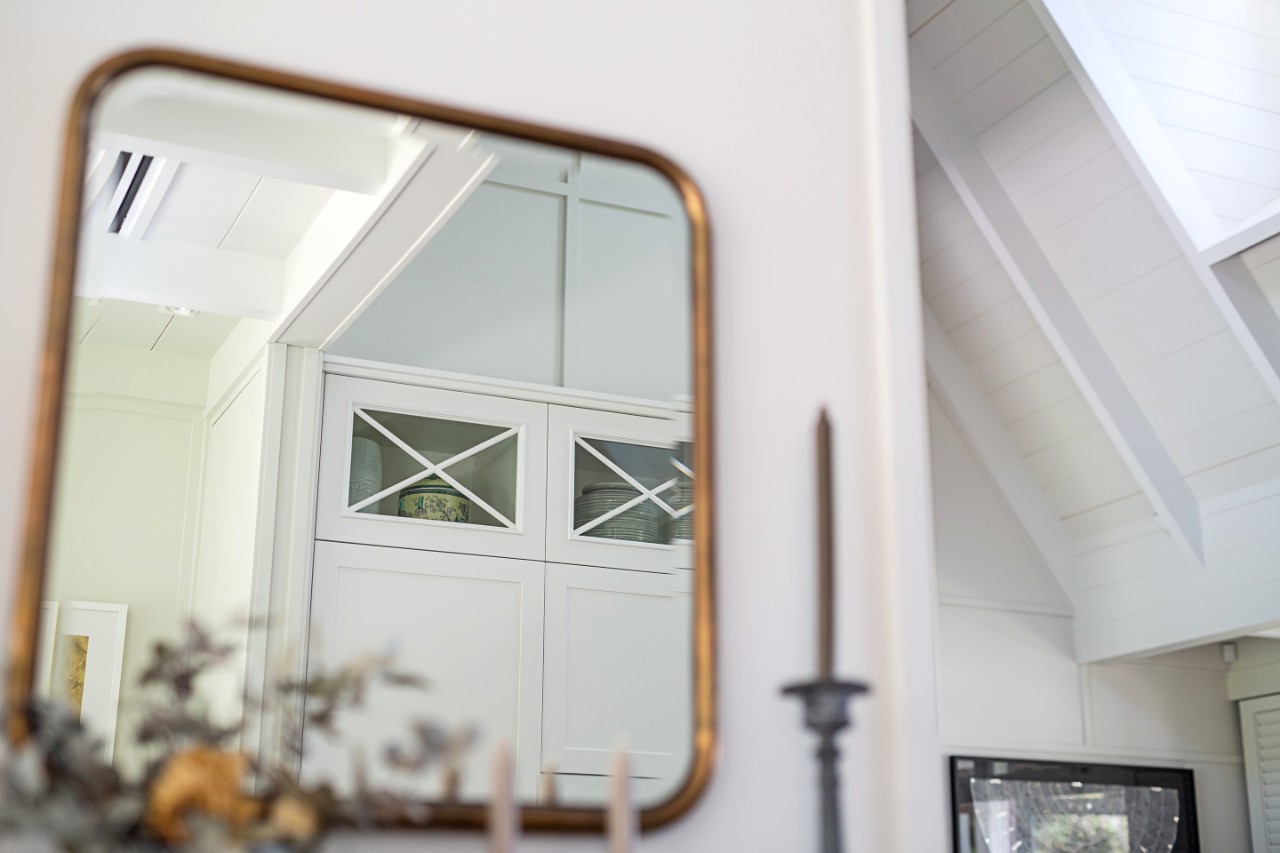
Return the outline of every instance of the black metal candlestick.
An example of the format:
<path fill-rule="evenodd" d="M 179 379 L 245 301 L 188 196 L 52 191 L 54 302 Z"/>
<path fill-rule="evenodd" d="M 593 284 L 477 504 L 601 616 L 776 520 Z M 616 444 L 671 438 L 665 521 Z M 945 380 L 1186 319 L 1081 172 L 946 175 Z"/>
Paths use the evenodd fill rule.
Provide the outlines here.
<path fill-rule="evenodd" d="M 864 683 L 824 679 L 794 684 L 783 688 L 783 694 L 797 696 L 803 701 L 805 709 L 805 726 L 819 735 L 819 746 L 815 753 L 819 763 L 821 853 L 843 853 L 839 795 L 840 783 L 838 771 L 839 750 L 836 744 L 836 734 L 853 723 L 847 706 L 852 698 L 869 692 L 870 688 Z"/>
<path fill-rule="evenodd" d="M 818 646 L 819 674 L 816 680 L 785 686 L 782 694 L 799 697 L 804 702 L 806 727 L 818 735 L 820 743 L 815 754 L 819 762 L 821 853 L 842 853 L 839 787 L 837 733 L 853 724 L 848 704 L 855 697 L 869 692 L 869 686 L 860 682 L 842 681 L 834 678 L 834 525 L 830 425 L 825 409 L 820 416 L 817 435 L 819 567 L 818 588 Z"/>

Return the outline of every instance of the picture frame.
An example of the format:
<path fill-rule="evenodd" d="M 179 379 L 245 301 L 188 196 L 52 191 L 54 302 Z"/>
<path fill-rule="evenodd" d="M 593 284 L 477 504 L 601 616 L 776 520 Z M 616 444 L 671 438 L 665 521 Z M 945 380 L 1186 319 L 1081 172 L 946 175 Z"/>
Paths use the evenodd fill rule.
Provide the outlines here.
<path fill-rule="evenodd" d="M 52 669 L 59 605 L 58 601 L 44 600 L 41 605 L 40 634 L 37 647 L 38 651 L 34 675 L 35 695 L 43 699 L 50 699 Z"/>
<path fill-rule="evenodd" d="M 1200 853 L 1193 770 L 1188 769 L 1013 758 L 951 756 L 949 761 L 952 810 L 952 848 L 955 853 L 1007 853 L 1012 850 L 1041 849 L 1039 834 L 1091 836 L 1084 849 L 1113 851 L 1167 850 L 1171 853 Z M 1143 844 L 1154 837 L 1159 837 L 1159 845 Z M 982 794 L 989 796 L 984 812 Z"/>
<path fill-rule="evenodd" d="M 65 601 L 53 603 L 56 628 L 44 627 L 48 645 L 50 684 L 48 695 L 53 700 L 66 703 L 92 733 L 103 740 L 103 758 L 109 762 L 113 757 L 121 687 L 128 605 L 83 601 Z"/>

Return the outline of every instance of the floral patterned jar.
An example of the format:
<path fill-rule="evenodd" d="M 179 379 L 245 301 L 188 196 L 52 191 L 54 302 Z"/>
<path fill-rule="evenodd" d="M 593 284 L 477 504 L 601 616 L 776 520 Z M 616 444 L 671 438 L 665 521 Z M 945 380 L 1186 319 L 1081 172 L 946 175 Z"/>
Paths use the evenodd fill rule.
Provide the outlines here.
<path fill-rule="evenodd" d="M 432 475 L 399 492 L 398 515 L 402 517 L 459 523 L 469 523 L 470 500 L 440 477 Z"/>

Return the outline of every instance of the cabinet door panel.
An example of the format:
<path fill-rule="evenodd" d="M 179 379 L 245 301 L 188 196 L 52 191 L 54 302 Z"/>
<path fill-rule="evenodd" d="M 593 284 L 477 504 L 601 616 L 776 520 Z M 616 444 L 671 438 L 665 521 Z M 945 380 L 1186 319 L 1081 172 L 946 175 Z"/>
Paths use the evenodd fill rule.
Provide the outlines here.
<path fill-rule="evenodd" d="M 553 773 L 554 781 L 547 783 L 554 786 L 555 800 L 553 805 L 598 807 L 609 802 L 612 790 L 611 776 L 599 774 L 581 774 Z M 671 796 L 672 788 L 671 780 L 641 777 L 632 775 L 630 785 L 631 798 L 634 802 L 644 804 L 658 803 Z M 549 804 L 540 799 L 539 805 Z"/>
<path fill-rule="evenodd" d="M 352 749 L 366 751 L 372 781 L 397 789 L 409 784 L 413 792 L 439 799 L 443 777 L 437 772 L 407 780 L 382 768 L 381 753 L 387 742 L 402 738 L 413 719 L 427 719 L 454 727 L 476 726 L 479 738 L 462 763 L 462 799 L 488 799 L 491 757 L 496 743 L 511 743 L 516 758 L 518 794 L 528 800 L 536 795 L 538 776 L 543 643 L 542 594 L 544 566 L 541 562 L 436 553 L 320 541 L 316 543 L 308 667 L 309 676 L 364 655 L 394 653 L 396 667 L 425 677 L 430 683 L 425 691 L 379 685 L 372 689 L 362 708 L 337 720 L 342 736 L 332 743 L 320 733 L 308 733 L 304 773 L 309 778 L 330 778 L 341 787 L 350 786 Z"/>
<path fill-rule="evenodd" d="M 320 468 L 320 493 L 317 505 L 317 535 L 318 539 L 540 560 L 545 558 L 546 406 L 540 403 L 342 376 L 326 376 Z"/>
<path fill-rule="evenodd" d="M 682 781 L 692 753 L 692 671 L 690 585 L 687 573 L 661 574 L 591 567 L 548 564 L 546 578 L 546 648 L 542 756 L 544 767 L 562 775 L 602 776 L 608 773 L 612 754 L 621 739 L 630 751 L 633 776 L 652 781 L 636 788 L 653 793 L 654 801 L 672 792 Z M 579 782 L 591 788 L 584 780 L 565 779 L 566 791 Z"/>
<path fill-rule="evenodd" d="M 663 572 L 690 567 L 690 551 L 692 482 L 687 464 L 687 414 L 673 410 L 669 417 L 649 417 L 553 405 L 549 407 L 547 559 L 552 562 Z"/>

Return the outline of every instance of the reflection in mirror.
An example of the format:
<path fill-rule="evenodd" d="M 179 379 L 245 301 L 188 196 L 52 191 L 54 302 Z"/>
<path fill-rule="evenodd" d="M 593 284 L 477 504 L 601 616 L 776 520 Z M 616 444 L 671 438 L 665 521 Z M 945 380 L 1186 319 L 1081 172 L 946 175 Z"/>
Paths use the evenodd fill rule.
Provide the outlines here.
<path fill-rule="evenodd" d="M 476 730 L 476 743 L 449 768 L 409 783 L 425 799 L 487 800 L 491 753 L 504 742 L 515 756 L 517 794 L 525 804 L 595 806 L 605 802 L 611 751 L 626 742 L 640 806 L 655 806 L 682 790 L 695 760 L 693 606 L 696 460 L 693 449 L 693 226 L 678 188 L 653 165 L 471 128 L 169 68 L 141 68 L 109 82 L 91 110 L 78 264 L 36 678 L 37 690 L 69 702 L 120 768 L 136 773 L 147 761 L 130 736 L 139 719 L 137 678 L 154 642 L 174 640 L 192 619 L 238 642 L 233 667 L 200 680 L 197 692 L 221 721 L 248 720 L 241 748 L 264 757 L 290 754 L 269 685 L 384 652 L 431 683 L 425 692 L 374 688 L 362 708 L 338 720 L 339 740 L 308 737 L 299 773 L 351 790 L 354 755 L 379 756 L 385 737 L 420 718 Z"/>

